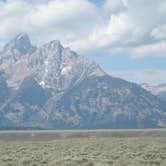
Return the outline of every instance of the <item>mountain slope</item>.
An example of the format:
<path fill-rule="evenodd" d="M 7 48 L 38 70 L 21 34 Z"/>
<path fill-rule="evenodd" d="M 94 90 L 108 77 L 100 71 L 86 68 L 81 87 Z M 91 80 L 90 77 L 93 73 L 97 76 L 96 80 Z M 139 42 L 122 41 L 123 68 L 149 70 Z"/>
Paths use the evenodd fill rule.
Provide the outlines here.
<path fill-rule="evenodd" d="M 27 34 L 19 34 L 6 45 L 0 55 L 1 63 L 0 69 L 3 70 L 3 77 L 0 76 L 0 121 L 0 128 L 10 128 L 23 129 L 27 128 L 46 129 L 87 128 L 147 128 L 166 127 L 166 102 L 147 91 L 137 84 L 131 83 L 121 79 L 112 77 L 108 75 L 96 64 L 83 56 L 76 53 L 68 48 L 64 48 L 59 41 L 54 40 L 45 44 L 38 48 L 32 46 Z"/>
<path fill-rule="evenodd" d="M 104 76 L 97 76 L 89 77 L 83 81 L 75 87 L 69 90 L 57 101 L 53 100 L 49 103 L 50 108 L 48 109 L 52 110 L 51 117 L 55 126 L 57 125 L 57 121 L 60 120 L 58 123 L 62 123 L 67 122 L 71 127 L 88 128 L 142 128 L 161 127 L 161 123 L 166 121 L 165 120 L 166 111 L 165 113 L 166 103 L 151 94 L 137 85 L 123 80 L 106 75 Z"/>
<path fill-rule="evenodd" d="M 162 91 L 164 92 L 160 92 L 158 95 L 159 99 L 160 97 L 161 99 L 166 101 L 166 91 Z"/>
<path fill-rule="evenodd" d="M 4 77 L 4 73 L 1 71 L 0 72 L 0 103 L 4 103 L 6 99 L 7 99 L 9 95 L 9 91 L 10 91 L 7 85 L 6 81 Z"/>
<path fill-rule="evenodd" d="M 47 96 L 46 92 L 37 82 L 33 77 L 27 77 L 29 78 L 25 78 L 21 84 L 17 92 L 17 94 L 18 98 L 17 98 L 19 102 L 24 103 L 26 103 L 32 105 L 37 105 L 41 106 L 44 105 L 47 100 Z"/>
<path fill-rule="evenodd" d="M 2 121 L 6 121 L 8 122 L 4 124 L 6 125 L 0 125 L 0 129 L 33 129 L 50 128 L 50 126 L 46 126 L 45 119 L 46 117 L 47 119 L 47 114 L 44 109 L 44 106 L 49 98 L 52 96 L 51 91 L 51 89 L 43 89 L 37 82 L 34 77 L 26 77 L 22 82 L 19 88 L 16 90 L 11 91 L 10 97 L 9 95 L 7 99 L 1 106 L 0 109 L 1 114 L 0 119 L 1 117 Z"/>

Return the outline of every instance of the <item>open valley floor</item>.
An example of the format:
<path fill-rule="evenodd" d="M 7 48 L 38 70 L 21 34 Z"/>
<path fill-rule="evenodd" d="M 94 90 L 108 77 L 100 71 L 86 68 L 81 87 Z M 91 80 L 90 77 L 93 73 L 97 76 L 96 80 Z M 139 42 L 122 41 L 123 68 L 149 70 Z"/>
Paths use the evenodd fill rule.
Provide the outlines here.
<path fill-rule="evenodd" d="M 14 132 L 4 131 L 0 132 L 0 166 L 160 166 L 158 165 L 165 166 L 166 164 L 166 138 L 164 134 L 166 130 L 161 130 L 122 130 L 116 131 L 118 130 L 80 131 L 18 131 Z M 125 134 L 128 133 L 128 136 Z M 41 140 L 39 139 L 41 136 Z"/>

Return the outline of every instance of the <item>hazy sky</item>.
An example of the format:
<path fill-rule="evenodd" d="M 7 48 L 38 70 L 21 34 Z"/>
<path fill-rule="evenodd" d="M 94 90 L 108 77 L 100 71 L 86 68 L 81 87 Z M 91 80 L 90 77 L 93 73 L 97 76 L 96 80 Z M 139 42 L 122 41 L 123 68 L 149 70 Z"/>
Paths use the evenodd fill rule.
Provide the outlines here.
<path fill-rule="evenodd" d="M 31 38 L 33 44 L 40 45 L 50 40 L 57 39 L 61 41 L 66 46 L 68 46 L 77 51 L 78 53 L 83 54 L 99 63 L 106 71 L 113 75 L 122 77 L 132 81 L 149 83 L 154 84 L 166 83 L 166 0 L 88 0 L 10 0 L 6 1 L 0 0 L 0 18 L 1 22 L 0 31 L 0 46 L 2 47 L 5 43 L 16 35 L 21 32 L 27 32 Z"/>

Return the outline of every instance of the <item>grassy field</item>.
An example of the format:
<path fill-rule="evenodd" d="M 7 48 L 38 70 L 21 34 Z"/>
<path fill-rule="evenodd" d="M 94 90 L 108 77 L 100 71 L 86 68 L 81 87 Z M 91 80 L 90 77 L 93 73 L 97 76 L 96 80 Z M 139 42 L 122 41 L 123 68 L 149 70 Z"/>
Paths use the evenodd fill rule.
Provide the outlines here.
<path fill-rule="evenodd" d="M 0 142 L 0 166 L 160 166 L 166 166 L 166 137 L 160 137 L 153 138 L 149 137 L 145 137 L 135 138 L 131 137 L 129 138 L 97 138 L 67 139 L 50 141 L 46 141 L 42 142 L 38 141 L 31 142 L 27 141 L 23 142 L 11 141 L 7 142 L 3 141 Z"/>

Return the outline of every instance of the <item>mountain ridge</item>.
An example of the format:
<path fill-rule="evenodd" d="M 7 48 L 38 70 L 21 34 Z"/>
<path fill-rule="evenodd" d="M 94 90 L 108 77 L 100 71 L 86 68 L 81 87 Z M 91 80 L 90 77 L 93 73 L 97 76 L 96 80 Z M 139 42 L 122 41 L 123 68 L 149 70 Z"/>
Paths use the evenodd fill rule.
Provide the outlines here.
<path fill-rule="evenodd" d="M 76 129 L 80 128 L 84 129 L 107 128 L 151 128 L 166 127 L 166 102 L 134 83 L 128 82 L 119 78 L 112 77 L 106 73 L 94 62 L 89 60 L 83 56 L 76 53 L 68 48 L 64 48 L 58 40 L 53 40 L 45 44 L 38 48 L 31 45 L 29 37 L 25 34 L 19 34 L 14 39 L 9 42 L 8 47 L 5 46 L 4 52 L 0 54 L 1 64 L 0 68 L 4 73 L 0 73 L 0 89 L 6 89 L 5 94 L 8 90 L 9 92 L 5 99 L 1 90 L 0 93 L 0 97 L 4 99 L 0 104 L 0 120 L 1 118 L 0 128 L 20 128 L 60 129 Z M 11 46 L 9 44 L 19 40 L 19 47 L 15 44 Z M 11 52 L 11 48 L 20 51 Z M 12 59 L 17 56 L 17 60 Z M 28 47 L 23 46 L 28 45 Z"/>
<path fill-rule="evenodd" d="M 83 56 L 77 54 L 73 51 L 68 48 L 64 48 L 58 40 L 54 40 L 44 44 L 33 52 L 28 54 L 28 56 L 27 56 L 23 54 L 18 61 L 13 62 L 13 57 L 11 57 L 11 63 L 3 65 L 3 62 L 1 66 L 5 66 L 5 68 L 0 67 L 1 68 L 6 71 L 7 75 L 9 76 L 7 80 L 9 86 L 13 87 L 17 87 L 23 80 L 27 76 L 32 74 L 32 73 L 37 75 L 37 81 L 44 85 L 45 84 L 49 84 L 46 86 L 54 86 L 55 89 L 55 83 L 57 89 L 63 89 L 68 88 L 68 81 L 71 85 L 72 84 L 72 80 L 74 80 L 76 76 L 74 75 L 85 77 L 89 74 L 93 74 L 93 72 L 97 72 L 100 74 L 104 73 L 99 66 L 95 64 L 95 63 L 88 60 Z M 19 78 L 18 74 L 21 69 L 22 73 Z M 13 41 L 17 40 L 18 36 L 21 36 L 19 35 L 15 37 L 17 38 L 12 40 Z M 30 37 L 24 36 L 24 38 L 28 38 Z M 14 73 L 11 71 L 15 70 L 15 72 Z M 42 72 L 38 71 L 42 69 Z M 66 78 L 69 76 L 70 74 L 70 78 Z M 24 42 L 23 44 L 22 42 L 23 46 L 24 48 Z M 15 73 L 17 74 L 15 77 Z M 10 69 L 13 68 L 12 70 Z M 16 84 L 19 83 L 18 85 Z"/>
<path fill-rule="evenodd" d="M 166 84 L 156 85 L 157 86 L 152 86 L 148 84 L 142 84 L 141 86 L 145 89 L 151 92 L 152 94 L 156 95 L 163 100 L 165 100 L 166 102 Z"/>

